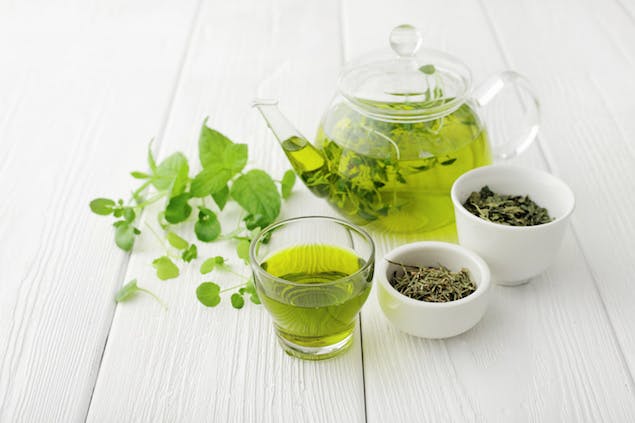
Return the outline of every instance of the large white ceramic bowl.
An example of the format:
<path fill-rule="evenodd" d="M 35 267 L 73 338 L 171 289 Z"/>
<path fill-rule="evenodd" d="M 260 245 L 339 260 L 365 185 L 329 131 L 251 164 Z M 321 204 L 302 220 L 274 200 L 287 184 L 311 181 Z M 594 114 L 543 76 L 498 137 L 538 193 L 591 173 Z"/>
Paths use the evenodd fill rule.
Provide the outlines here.
<path fill-rule="evenodd" d="M 458 245 L 442 242 L 425 241 L 402 245 L 388 253 L 377 265 L 377 293 L 380 306 L 387 319 L 395 326 L 402 331 L 415 336 L 427 338 L 447 338 L 463 333 L 478 323 L 486 311 L 488 304 L 490 281 L 490 274 L 487 264 L 476 254 Z M 402 294 L 392 287 L 389 281 L 394 271 L 400 271 L 401 267 L 390 262 L 419 266 L 435 266 L 442 265 L 456 272 L 466 267 L 477 287 L 475 292 L 459 300 L 443 303 L 433 303 L 413 299 Z"/>
<path fill-rule="evenodd" d="M 575 203 L 573 192 L 563 181 L 544 171 L 509 165 L 494 165 L 474 169 L 464 174 L 455 181 L 451 191 L 451 195 L 454 207 L 459 243 L 480 255 L 489 265 L 493 282 L 502 285 L 518 285 L 526 282 L 546 269 L 556 256 Z M 485 184 L 495 193 L 513 195 L 527 195 L 540 206 L 545 207 L 554 220 L 549 223 L 533 226 L 510 226 L 489 222 L 470 213 L 462 205 L 473 191 L 479 191 Z"/>

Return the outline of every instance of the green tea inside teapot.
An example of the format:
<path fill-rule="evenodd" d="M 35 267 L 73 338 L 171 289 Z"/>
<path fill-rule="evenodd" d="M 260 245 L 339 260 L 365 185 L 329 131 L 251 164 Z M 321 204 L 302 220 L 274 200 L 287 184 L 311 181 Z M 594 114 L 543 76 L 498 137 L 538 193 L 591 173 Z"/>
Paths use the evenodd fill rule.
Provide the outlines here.
<path fill-rule="evenodd" d="M 438 51 L 420 49 L 421 39 L 419 32 L 411 26 L 403 25 L 393 29 L 390 38 L 392 53 L 370 55 L 348 65 L 340 75 L 337 93 L 319 125 L 315 146 L 307 141 L 281 114 L 274 100 L 257 100 L 254 104 L 260 111 L 281 144 L 296 173 L 313 193 L 324 198 L 347 218 L 357 224 L 373 223 L 390 232 L 417 232 L 433 230 L 452 223 L 453 213 L 450 191 L 453 182 L 468 170 L 491 163 L 493 154 L 502 158 L 513 156 L 528 146 L 537 135 L 538 107 L 525 79 L 513 72 L 503 72 L 471 92 L 470 71 L 457 59 Z M 504 88 L 516 87 L 530 96 L 531 101 L 523 107 L 528 123 L 516 139 L 491 148 L 486 130 L 476 111 L 487 104 Z"/>

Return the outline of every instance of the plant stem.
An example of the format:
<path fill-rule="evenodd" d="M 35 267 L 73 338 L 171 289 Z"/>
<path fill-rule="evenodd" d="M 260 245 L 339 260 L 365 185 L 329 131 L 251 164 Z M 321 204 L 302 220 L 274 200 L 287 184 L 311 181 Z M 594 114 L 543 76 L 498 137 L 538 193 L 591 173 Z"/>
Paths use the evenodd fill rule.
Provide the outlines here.
<path fill-rule="evenodd" d="M 137 287 L 138 290 L 144 292 L 148 294 L 158 301 L 164 309 L 165 310 L 169 309 L 168 308 L 166 303 L 160 298 L 155 294 L 149 290 L 144 288 Z"/>
<path fill-rule="evenodd" d="M 241 239 L 240 237 L 239 239 L 239 234 L 244 231 L 243 230 L 239 225 L 236 229 L 226 234 L 219 236 L 218 240 L 224 240 Z"/>
<path fill-rule="evenodd" d="M 236 272 L 230 268 L 228 267 L 226 267 L 225 270 L 230 273 L 241 278 L 246 280 L 246 281 L 250 278 Z"/>
<path fill-rule="evenodd" d="M 152 204 L 165 197 L 168 191 L 164 191 L 159 193 L 155 196 L 141 203 L 134 207 L 136 209 L 141 209 L 147 207 L 147 206 Z"/>
<path fill-rule="evenodd" d="M 137 197 L 141 192 L 151 184 L 151 180 L 148 180 L 142 184 L 138 189 L 134 191 L 132 195 L 133 199 Z"/>
<path fill-rule="evenodd" d="M 175 258 L 170 254 L 168 247 L 167 249 L 167 246 L 163 240 L 149 223 L 146 221 L 144 223 L 151 232 L 159 242 L 165 251 L 167 256 L 168 254 L 171 258 Z"/>
<path fill-rule="evenodd" d="M 247 283 L 246 282 L 241 284 L 235 285 L 231 287 L 226 288 L 220 291 L 219 290 L 219 294 L 233 289 L 240 288 L 246 286 Z"/>

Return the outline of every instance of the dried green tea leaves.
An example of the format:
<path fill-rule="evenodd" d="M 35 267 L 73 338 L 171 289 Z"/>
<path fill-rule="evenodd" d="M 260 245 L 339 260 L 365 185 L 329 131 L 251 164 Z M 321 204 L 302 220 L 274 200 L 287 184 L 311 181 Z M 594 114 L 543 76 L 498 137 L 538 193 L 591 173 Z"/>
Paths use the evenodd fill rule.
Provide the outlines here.
<path fill-rule="evenodd" d="M 548 223 L 554 219 L 549 216 L 547 209 L 539 206 L 527 196 L 514 196 L 495 193 L 487 186 L 483 186 L 479 192 L 472 192 L 466 201 L 463 205 L 469 212 L 478 217 L 491 222 L 512 226 L 533 226 Z"/>
<path fill-rule="evenodd" d="M 414 299 L 429 302 L 448 302 L 461 299 L 473 293 L 477 288 L 466 269 L 462 269 L 458 272 L 453 272 L 441 265 L 438 267 L 421 267 L 401 264 L 390 261 L 390 263 L 395 264 L 401 267 L 401 271 L 395 271 L 388 282 L 400 293 Z"/>

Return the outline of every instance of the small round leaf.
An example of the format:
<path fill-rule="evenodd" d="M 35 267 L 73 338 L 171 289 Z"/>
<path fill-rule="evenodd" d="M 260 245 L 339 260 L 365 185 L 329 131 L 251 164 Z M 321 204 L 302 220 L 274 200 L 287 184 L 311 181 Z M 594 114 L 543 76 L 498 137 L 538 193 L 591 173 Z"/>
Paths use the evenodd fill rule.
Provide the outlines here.
<path fill-rule="evenodd" d="M 204 305 L 208 307 L 214 307 L 219 304 L 221 300 L 220 295 L 220 286 L 212 282 L 203 282 L 197 287 L 196 293 L 198 300 Z"/>
<path fill-rule="evenodd" d="M 242 296 L 238 293 L 234 293 L 231 297 L 231 303 L 233 307 L 237 309 L 241 309 L 244 305 L 244 300 Z"/>
<path fill-rule="evenodd" d="M 119 221 L 115 223 L 115 239 L 116 245 L 125 251 L 130 251 L 134 245 L 135 235 L 135 228 L 131 224 L 126 221 Z"/>
<path fill-rule="evenodd" d="M 171 246 L 179 250 L 183 250 L 187 248 L 189 244 L 187 241 L 175 233 L 171 231 L 167 231 L 166 237 Z"/>
<path fill-rule="evenodd" d="M 165 280 L 175 278 L 179 276 L 179 269 L 172 261 L 168 256 L 163 256 L 153 260 L 152 264 L 155 268 L 157 272 L 157 277 L 162 280 Z"/>
<path fill-rule="evenodd" d="M 194 227 L 195 233 L 199 240 L 205 242 L 210 242 L 218 238 L 221 232 L 221 226 L 215 213 L 210 210 L 202 207 L 199 213 L 199 218 Z"/>
<path fill-rule="evenodd" d="M 113 207 L 115 206 L 115 202 L 113 200 L 104 198 L 98 198 L 90 201 L 90 209 L 95 213 L 101 215 L 108 215 L 113 213 Z"/>
<path fill-rule="evenodd" d="M 192 207 L 189 205 L 188 201 L 191 197 L 189 193 L 184 193 L 170 199 L 167 206 L 165 210 L 165 218 L 167 222 L 174 224 L 179 223 L 184 221 L 188 218 L 192 211 Z"/>

